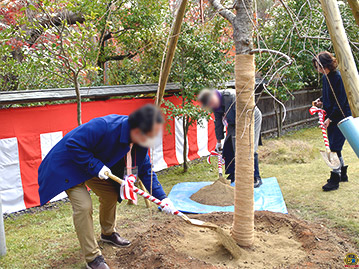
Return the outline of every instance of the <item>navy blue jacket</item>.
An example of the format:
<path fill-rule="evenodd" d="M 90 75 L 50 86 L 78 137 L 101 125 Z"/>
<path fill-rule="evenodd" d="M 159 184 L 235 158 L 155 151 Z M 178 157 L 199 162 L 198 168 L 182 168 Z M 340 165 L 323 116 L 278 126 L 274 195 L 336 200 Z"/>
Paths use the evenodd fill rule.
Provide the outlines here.
<path fill-rule="evenodd" d="M 324 74 L 322 78 L 323 86 L 322 96 L 323 108 L 326 111 L 327 115 L 326 117 L 330 119 L 335 125 L 344 118 L 350 116 L 351 116 L 351 112 L 348 101 L 341 75 L 339 71 L 332 71 L 327 75 L 328 80 L 325 75 Z M 344 117 L 339 107 L 338 104 L 339 103 L 341 108 L 345 115 Z M 335 96 L 337 97 L 338 103 L 335 99 L 333 92 L 334 89 Z M 333 89 L 331 89 L 330 84 L 331 84 Z M 328 78 L 331 83 L 329 84 Z"/>
<path fill-rule="evenodd" d="M 103 166 L 112 167 L 122 159 L 130 149 L 130 129 L 128 121 L 128 116 L 112 115 L 96 118 L 76 128 L 64 136 L 50 151 L 42 162 L 39 168 L 38 178 L 40 199 L 41 205 L 45 204 L 59 193 L 97 176 L 100 170 Z M 148 155 L 148 149 L 137 146 L 136 157 L 134 161 L 138 167 L 138 176 L 143 182 L 147 189 L 151 190 L 151 166 L 150 159 Z M 154 172 L 152 179 L 152 192 L 155 197 L 161 200 L 166 197 L 166 195 Z"/>
<path fill-rule="evenodd" d="M 229 126 L 235 126 L 236 120 L 236 103 L 235 105 L 236 98 L 236 94 L 234 89 L 226 89 L 228 90 L 217 91 L 218 96 L 219 95 L 221 103 L 219 108 L 214 110 L 215 122 L 214 120 L 215 126 L 215 132 L 217 140 L 222 140 L 224 137 L 224 128 L 223 119 L 224 115 L 226 120 Z"/>

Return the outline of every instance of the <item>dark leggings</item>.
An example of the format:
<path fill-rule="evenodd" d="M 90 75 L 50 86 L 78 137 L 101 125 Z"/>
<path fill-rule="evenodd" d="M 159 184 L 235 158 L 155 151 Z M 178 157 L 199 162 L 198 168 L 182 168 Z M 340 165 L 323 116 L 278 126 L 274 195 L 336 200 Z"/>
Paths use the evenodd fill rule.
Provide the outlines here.
<path fill-rule="evenodd" d="M 337 154 L 339 159 L 340 157 L 341 159 L 342 155 L 341 151 L 335 151 Z"/>

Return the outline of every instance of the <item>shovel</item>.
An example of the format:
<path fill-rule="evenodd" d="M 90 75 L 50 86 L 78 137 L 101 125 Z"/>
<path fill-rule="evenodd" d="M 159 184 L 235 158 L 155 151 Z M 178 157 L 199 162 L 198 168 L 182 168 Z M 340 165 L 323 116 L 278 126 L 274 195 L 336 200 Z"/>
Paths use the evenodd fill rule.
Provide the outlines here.
<path fill-rule="evenodd" d="M 331 151 L 329 145 L 326 128 L 324 126 L 324 117 L 326 113 L 323 109 L 318 108 L 314 106 L 312 106 L 309 111 L 310 111 L 311 116 L 318 112 L 320 126 L 322 133 L 325 146 L 326 150 L 324 151 L 320 151 L 320 153 L 323 158 L 325 162 L 330 168 L 334 169 L 338 169 L 341 165 L 339 158 L 337 154 L 337 153 Z"/>
<path fill-rule="evenodd" d="M 192 219 L 188 217 L 188 216 L 177 210 L 173 214 L 178 216 L 182 218 L 188 224 L 204 228 L 208 228 L 214 230 L 217 234 L 222 244 L 232 255 L 235 259 L 239 258 L 241 251 L 240 247 L 237 244 L 232 237 L 223 230 L 218 226 L 214 224 L 206 222 L 196 219 Z M 133 185 L 133 191 L 139 195 L 161 207 L 163 209 L 166 205 L 156 198 Z M 123 180 L 116 176 L 108 172 L 105 172 L 106 175 L 117 183 L 122 184 Z"/>

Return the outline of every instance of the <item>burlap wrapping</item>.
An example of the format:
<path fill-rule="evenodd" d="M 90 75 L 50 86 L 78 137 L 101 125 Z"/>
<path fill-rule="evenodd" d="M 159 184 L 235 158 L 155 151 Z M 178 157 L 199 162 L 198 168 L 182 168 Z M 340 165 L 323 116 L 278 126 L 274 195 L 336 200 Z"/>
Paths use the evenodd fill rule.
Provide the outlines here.
<path fill-rule="evenodd" d="M 253 150 L 254 124 L 253 116 L 254 102 L 255 72 L 254 55 L 236 55 L 235 62 L 235 68 L 236 104 L 236 141 L 235 164 L 235 178 L 236 182 L 235 187 L 234 203 L 235 207 L 234 214 L 234 218 L 232 230 L 232 236 L 239 245 L 244 246 L 248 246 L 252 245 L 254 238 L 254 206 L 253 189 L 254 167 L 254 154 Z"/>

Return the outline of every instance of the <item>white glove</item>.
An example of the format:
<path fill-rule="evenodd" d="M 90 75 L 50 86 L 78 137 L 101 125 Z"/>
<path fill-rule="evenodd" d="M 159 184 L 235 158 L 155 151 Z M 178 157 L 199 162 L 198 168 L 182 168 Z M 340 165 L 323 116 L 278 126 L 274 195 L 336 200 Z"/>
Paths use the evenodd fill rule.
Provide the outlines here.
<path fill-rule="evenodd" d="M 174 214 L 177 210 L 174 206 L 172 202 L 169 198 L 165 198 L 161 201 L 163 205 L 164 203 L 165 205 L 165 206 L 163 209 L 161 206 L 161 210 L 167 214 Z"/>
<path fill-rule="evenodd" d="M 106 166 L 104 165 L 101 169 L 98 174 L 98 178 L 102 179 L 103 180 L 107 180 L 108 178 L 108 176 L 104 174 L 106 173 L 104 172 L 107 172 L 111 174 L 111 170 Z"/>
<path fill-rule="evenodd" d="M 219 143 L 217 142 L 215 149 L 216 152 L 218 152 L 222 151 L 222 144 L 220 141 Z"/>

